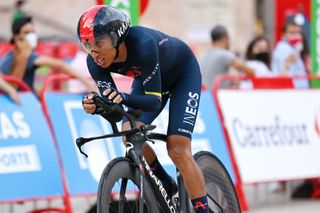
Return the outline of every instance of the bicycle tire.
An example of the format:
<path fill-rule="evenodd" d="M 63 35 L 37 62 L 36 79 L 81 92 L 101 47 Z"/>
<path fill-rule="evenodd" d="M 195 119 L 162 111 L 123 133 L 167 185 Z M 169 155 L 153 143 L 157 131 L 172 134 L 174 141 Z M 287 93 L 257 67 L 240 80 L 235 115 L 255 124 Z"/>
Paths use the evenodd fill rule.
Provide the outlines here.
<path fill-rule="evenodd" d="M 220 212 L 227 213 L 240 213 L 241 211 L 239 203 L 235 189 L 232 181 L 229 174 L 226 169 L 222 163 L 215 155 L 210 152 L 206 151 L 201 151 L 194 154 L 194 158 L 197 163 L 202 171 L 205 181 L 207 191 L 208 199 L 208 203 L 210 211 L 216 213 Z"/>
<path fill-rule="evenodd" d="M 123 179 L 127 179 L 132 181 L 139 190 L 140 179 L 138 170 L 133 165 L 132 161 L 127 158 L 123 157 L 119 157 L 114 159 L 107 165 L 102 174 L 99 184 L 98 188 L 97 209 L 97 213 L 109 213 L 118 212 L 118 203 L 114 204 L 112 198 L 112 188 L 119 180 Z M 159 212 L 155 196 L 149 183 L 147 179 L 145 179 L 144 186 L 144 196 L 145 202 L 144 212 L 151 213 L 157 213 Z M 128 210 L 135 210 L 132 212 L 137 212 L 138 205 L 131 208 L 132 203 L 124 203 L 129 206 L 124 206 L 124 212 L 131 212 Z M 133 201 L 133 203 L 138 204 L 140 201 Z"/>

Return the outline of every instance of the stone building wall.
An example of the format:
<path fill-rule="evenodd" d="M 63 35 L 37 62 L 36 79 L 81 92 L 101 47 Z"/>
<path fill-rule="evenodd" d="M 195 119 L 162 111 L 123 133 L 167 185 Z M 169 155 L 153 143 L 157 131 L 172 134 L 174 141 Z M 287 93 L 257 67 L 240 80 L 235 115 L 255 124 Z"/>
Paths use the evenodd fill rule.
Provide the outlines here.
<path fill-rule="evenodd" d="M 207 50 L 210 46 L 209 32 L 211 28 L 217 24 L 222 24 L 226 26 L 230 33 L 232 42 L 231 47 L 234 51 L 243 52 L 248 41 L 254 36 L 255 15 L 255 4 L 256 0 L 150 0 L 149 5 L 145 13 L 140 20 L 141 25 L 158 29 L 180 38 L 192 46 L 198 55 Z M 40 37 L 54 37 L 72 39 L 76 39 L 76 27 L 79 16 L 85 9 L 95 4 L 95 0 L 28 0 L 28 12 L 33 15 L 37 31 Z M 0 37 L 7 39 L 10 37 L 10 29 L 11 17 L 13 13 L 14 0 L 0 0 Z"/>

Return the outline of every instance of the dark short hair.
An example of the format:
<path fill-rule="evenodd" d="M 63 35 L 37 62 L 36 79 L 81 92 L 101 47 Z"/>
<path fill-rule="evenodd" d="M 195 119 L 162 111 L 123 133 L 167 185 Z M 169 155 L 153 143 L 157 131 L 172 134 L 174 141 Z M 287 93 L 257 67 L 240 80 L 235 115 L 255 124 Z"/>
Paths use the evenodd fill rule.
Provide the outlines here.
<path fill-rule="evenodd" d="M 284 23 L 282 27 L 282 33 L 285 33 L 287 30 L 288 26 L 292 25 L 297 26 L 301 27 L 300 26 L 294 19 L 295 18 L 289 17 L 291 18 L 287 18 Z"/>
<path fill-rule="evenodd" d="M 226 28 L 225 27 L 221 25 L 218 25 L 214 27 L 211 31 L 211 39 L 212 41 L 216 41 L 220 40 L 225 37 L 228 36 L 228 32 Z"/>
<path fill-rule="evenodd" d="M 19 34 L 22 27 L 27 24 L 30 23 L 32 23 L 32 17 L 28 17 L 30 16 L 26 17 L 21 17 L 14 20 L 11 27 L 12 33 L 13 34 Z"/>
<path fill-rule="evenodd" d="M 20 0 L 16 1 L 15 5 L 17 8 L 22 6 L 22 5 L 26 3 L 25 0 Z"/>

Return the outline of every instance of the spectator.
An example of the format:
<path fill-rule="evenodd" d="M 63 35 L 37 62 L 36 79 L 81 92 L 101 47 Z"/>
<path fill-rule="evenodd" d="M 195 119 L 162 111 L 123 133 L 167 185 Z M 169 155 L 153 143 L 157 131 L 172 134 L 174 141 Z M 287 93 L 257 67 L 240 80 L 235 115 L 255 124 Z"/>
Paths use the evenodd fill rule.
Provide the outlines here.
<path fill-rule="evenodd" d="M 8 94 L 8 95 L 15 103 L 20 104 L 21 104 L 21 101 L 19 97 L 18 93 L 14 87 L 13 87 L 4 80 L 3 80 L 1 76 L 0 77 L 0 90 L 1 90 Z"/>
<path fill-rule="evenodd" d="M 271 63 L 271 54 L 272 54 L 270 41 L 265 37 L 263 36 L 259 36 L 255 38 L 249 43 L 249 44 L 246 51 L 246 66 L 247 66 L 253 69 L 254 75 L 258 77 L 270 77 L 274 76 L 270 69 Z M 253 87 L 252 82 L 253 81 L 250 80 L 246 81 L 241 81 L 239 87 L 242 89 L 252 89 Z"/>
<path fill-rule="evenodd" d="M 6 55 L 2 61 L 0 65 L 0 70 L 4 72 L 4 74 L 11 75 L 23 80 L 30 88 L 34 88 L 33 86 L 35 74 L 35 70 L 40 66 L 47 66 L 54 69 L 64 72 L 76 77 L 80 80 L 86 85 L 89 90 L 94 90 L 94 88 L 87 79 L 78 73 L 72 70 L 72 68 L 61 60 L 46 56 L 40 56 L 33 51 L 37 44 L 37 36 L 35 33 L 34 24 L 33 26 L 31 17 L 23 17 L 15 20 L 12 25 L 12 31 L 13 35 L 11 41 L 13 45 L 13 50 Z"/>
<path fill-rule="evenodd" d="M 246 65 L 254 70 L 254 75 L 257 76 L 272 76 L 271 67 L 271 57 L 272 53 L 270 41 L 265 37 L 263 36 L 259 36 L 255 38 L 249 43 L 249 44 L 246 51 L 246 58 L 247 60 Z"/>
<path fill-rule="evenodd" d="M 253 70 L 245 65 L 240 59 L 236 57 L 234 53 L 229 50 L 229 36 L 226 28 L 222 26 L 218 25 L 212 29 L 211 34 L 211 38 L 213 47 L 208 53 L 201 57 L 199 61 L 201 69 L 203 82 L 205 86 L 209 89 L 211 89 L 213 85 L 213 82 L 216 76 L 220 74 L 227 73 L 231 67 L 239 71 L 243 72 L 247 74 L 252 74 Z"/>
<path fill-rule="evenodd" d="M 15 11 L 12 17 L 12 21 L 14 21 L 19 18 L 27 16 L 26 12 L 26 8 L 27 4 L 26 0 L 17 0 L 15 3 Z"/>
<path fill-rule="evenodd" d="M 303 38 L 301 28 L 299 25 L 290 19 L 287 20 L 283 27 L 282 31 L 283 35 L 281 40 L 277 43 L 273 53 L 272 64 L 272 71 L 277 75 L 283 75 L 296 76 L 303 75 L 307 74 L 305 66 L 302 58 L 301 53 L 303 49 Z M 308 80 L 302 79 L 298 79 L 294 81 L 295 88 L 305 88 L 309 87 Z"/>
<path fill-rule="evenodd" d="M 310 25 L 310 19 L 309 21 L 306 15 L 304 15 L 308 12 L 306 12 L 303 4 L 301 4 L 299 9 L 300 10 L 295 13 L 287 17 L 287 19 L 289 19 L 294 22 L 301 27 L 301 29 L 305 38 L 305 43 L 307 47 L 310 47 L 311 41 L 310 42 L 311 37 L 310 32 L 311 34 Z"/>
<path fill-rule="evenodd" d="M 310 73 L 311 71 L 311 62 L 310 49 L 308 44 L 307 41 L 305 34 L 302 35 L 303 43 L 303 48 L 301 52 L 301 57 L 303 61 L 306 71 L 306 73 Z"/>

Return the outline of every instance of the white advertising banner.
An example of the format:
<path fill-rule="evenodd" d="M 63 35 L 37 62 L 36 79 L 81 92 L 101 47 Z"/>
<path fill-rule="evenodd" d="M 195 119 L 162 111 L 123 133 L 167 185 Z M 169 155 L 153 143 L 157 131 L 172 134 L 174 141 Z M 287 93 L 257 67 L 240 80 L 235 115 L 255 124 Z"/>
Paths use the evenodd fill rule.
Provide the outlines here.
<path fill-rule="evenodd" d="M 235 157 L 243 183 L 249 183 L 280 180 L 299 179 L 310 177 L 320 177 L 320 90 L 254 90 L 250 91 L 222 90 L 218 91 L 218 97 L 224 120 L 224 124 L 227 129 Z"/>

